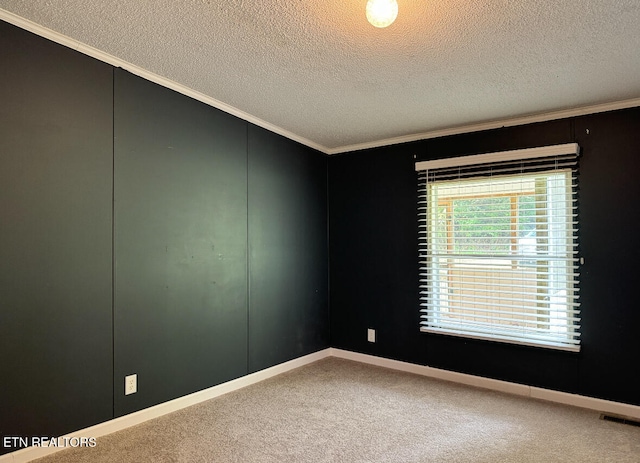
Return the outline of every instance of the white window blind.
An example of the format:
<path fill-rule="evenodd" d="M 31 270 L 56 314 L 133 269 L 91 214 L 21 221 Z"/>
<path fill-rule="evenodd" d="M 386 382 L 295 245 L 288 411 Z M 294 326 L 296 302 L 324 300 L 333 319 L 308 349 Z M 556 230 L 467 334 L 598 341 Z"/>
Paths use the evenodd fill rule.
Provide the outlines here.
<path fill-rule="evenodd" d="M 577 160 L 579 149 L 575 143 L 555 146 L 415 163 L 419 184 L 420 329 L 424 331 L 578 351 L 580 343 L 579 260 L 576 237 L 578 229 L 577 198 Z"/>

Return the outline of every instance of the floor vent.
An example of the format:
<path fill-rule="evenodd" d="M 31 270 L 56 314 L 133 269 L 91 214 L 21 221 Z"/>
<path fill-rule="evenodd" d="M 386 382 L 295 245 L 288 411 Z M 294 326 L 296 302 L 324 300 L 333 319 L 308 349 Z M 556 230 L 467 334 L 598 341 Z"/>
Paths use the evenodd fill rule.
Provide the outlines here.
<path fill-rule="evenodd" d="M 636 420 L 637 419 L 622 416 L 618 416 L 609 414 L 601 414 L 600 419 L 628 425 L 640 427 L 640 421 Z"/>

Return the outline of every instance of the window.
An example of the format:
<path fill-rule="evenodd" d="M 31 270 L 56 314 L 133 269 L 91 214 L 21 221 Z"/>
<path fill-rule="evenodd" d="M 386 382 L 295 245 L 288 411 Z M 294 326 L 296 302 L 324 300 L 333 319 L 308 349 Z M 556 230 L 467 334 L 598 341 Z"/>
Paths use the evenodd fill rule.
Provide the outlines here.
<path fill-rule="evenodd" d="M 421 331 L 425 331 L 579 351 L 579 326 L 577 230 L 577 144 L 547 147 L 416 163 L 419 174 L 420 280 Z"/>

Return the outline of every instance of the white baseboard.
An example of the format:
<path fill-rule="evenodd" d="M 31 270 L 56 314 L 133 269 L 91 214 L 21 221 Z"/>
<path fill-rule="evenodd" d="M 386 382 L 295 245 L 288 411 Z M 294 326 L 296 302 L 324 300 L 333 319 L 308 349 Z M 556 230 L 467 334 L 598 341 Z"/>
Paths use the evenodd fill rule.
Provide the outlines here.
<path fill-rule="evenodd" d="M 328 357 L 336 357 L 462 384 L 568 405 L 634 418 L 640 420 L 640 406 L 631 405 L 503 381 L 450 371 L 333 348 L 329 348 L 253 373 L 231 381 L 124 416 L 62 436 L 69 439 L 76 437 L 100 437 L 217 397 Z M 30 447 L 0 456 L 0 463 L 25 463 L 54 453 L 63 449 L 55 447 Z"/>
<path fill-rule="evenodd" d="M 217 397 L 259 382 L 322 359 L 329 356 L 330 349 L 325 349 L 224 383 L 219 385 L 172 400 L 87 428 L 69 434 L 61 437 L 70 439 L 76 437 L 99 437 L 119 431 L 144 422 Z M 0 463 L 25 463 L 54 453 L 64 449 L 57 447 L 29 447 L 5 455 L 0 457 Z"/>
<path fill-rule="evenodd" d="M 334 348 L 330 348 L 330 356 L 347 359 L 369 364 L 412 373 L 462 384 L 519 395 L 542 400 L 589 409 L 595 411 L 628 417 L 640 420 L 640 406 L 638 406 L 573 394 L 519 384 L 455 372 L 394 360 Z"/>

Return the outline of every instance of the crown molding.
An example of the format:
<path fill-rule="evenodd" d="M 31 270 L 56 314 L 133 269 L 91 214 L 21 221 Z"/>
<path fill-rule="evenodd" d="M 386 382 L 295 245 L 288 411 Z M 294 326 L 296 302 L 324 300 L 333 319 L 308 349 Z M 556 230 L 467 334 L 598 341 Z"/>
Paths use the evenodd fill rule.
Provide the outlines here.
<path fill-rule="evenodd" d="M 0 19 L 35 34 L 115 67 L 119 67 L 140 77 L 177 92 L 263 128 L 326 154 L 328 149 L 321 145 L 275 125 L 254 116 L 216 99 L 169 79 L 156 74 L 145 69 L 66 36 L 15 14 L 0 8 Z"/>
<path fill-rule="evenodd" d="M 340 154 L 350 152 L 453 135 L 548 121 L 640 106 L 640 97 L 636 98 L 554 111 L 445 128 L 372 141 L 329 148 L 261 119 L 193 89 L 161 76 L 57 32 L 10 12 L 0 8 L 0 19 L 47 39 L 72 49 L 103 62 L 126 70 L 138 76 L 187 96 L 258 126 L 328 155 Z"/>
<path fill-rule="evenodd" d="M 397 144 L 448 136 L 514 126 L 523 125 L 554 120 L 636 107 L 640 107 L 640 98 L 629 99 L 599 104 L 516 117 L 446 128 L 384 139 L 376 141 L 350 145 L 329 149 L 326 153 L 331 155 L 366 149 L 377 148 Z"/>

